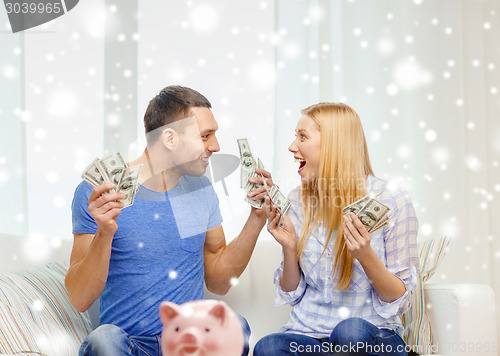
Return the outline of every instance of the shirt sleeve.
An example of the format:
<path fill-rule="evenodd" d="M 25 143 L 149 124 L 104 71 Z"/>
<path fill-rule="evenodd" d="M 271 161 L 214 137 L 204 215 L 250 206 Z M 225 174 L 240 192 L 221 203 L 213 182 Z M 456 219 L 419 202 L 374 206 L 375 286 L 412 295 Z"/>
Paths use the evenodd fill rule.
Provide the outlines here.
<path fill-rule="evenodd" d="M 380 299 L 374 289 L 372 289 L 372 297 L 374 308 L 381 317 L 386 318 L 402 314 L 410 307 L 410 297 L 416 286 L 418 274 L 418 263 L 417 244 L 418 222 L 411 202 L 407 192 L 401 190 L 394 193 L 393 200 L 393 211 L 389 213 L 389 223 L 384 229 L 384 234 L 386 253 L 386 266 L 389 271 L 403 282 L 406 288 L 404 295 L 392 302 L 388 303 Z"/>
<path fill-rule="evenodd" d="M 72 216 L 73 234 L 80 234 L 84 233 L 89 234 L 95 234 L 97 230 L 97 225 L 88 210 L 88 201 L 90 194 L 93 189 L 91 185 L 84 181 L 82 181 L 78 186 L 75 191 L 72 203 Z"/>
<path fill-rule="evenodd" d="M 205 181 L 202 183 L 206 186 L 204 188 L 207 199 L 209 210 L 209 215 L 210 213 L 207 229 L 208 230 L 212 229 L 222 224 L 223 219 L 220 210 L 218 197 L 210 181 L 206 177 L 202 177 Z"/>
<path fill-rule="evenodd" d="M 286 292 L 283 291 L 280 284 L 281 276 L 283 269 L 283 261 L 276 271 L 274 275 L 274 282 L 276 290 L 275 295 L 275 307 L 281 306 L 286 304 L 290 304 L 292 306 L 296 305 L 301 300 L 305 293 L 307 285 L 303 274 L 301 270 L 301 275 L 299 283 L 297 287 L 294 291 Z"/>

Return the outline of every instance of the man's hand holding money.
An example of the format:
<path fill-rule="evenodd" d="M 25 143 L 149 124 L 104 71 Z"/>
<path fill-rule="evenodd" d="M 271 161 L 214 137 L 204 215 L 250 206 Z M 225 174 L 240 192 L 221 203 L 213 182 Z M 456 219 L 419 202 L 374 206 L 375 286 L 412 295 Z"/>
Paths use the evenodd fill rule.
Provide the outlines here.
<path fill-rule="evenodd" d="M 88 209 L 95 221 L 98 227 L 98 231 L 110 237 L 113 237 L 118 227 L 116 220 L 125 204 L 121 200 L 125 199 L 125 193 L 113 191 L 115 187 L 115 183 L 105 183 L 99 185 L 94 188 L 89 198 L 89 205 Z"/>
<path fill-rule="evenodd" d="M 132 205 L 137 191 L 137 182 L 143 165 L 128 167 L 120 153 L 117 152 L 101 160 L 96 158 L 85 170 L 81 177 L 94 188 L 89 198 L 89 211 L 97 224 L 100 232 L 112 237 L 118 228 L 116 220 L 120 213 L 122 208 Z"/>
<path fill-rule="evenodd" d="M 266 218 L 266 213 L 262 209 L 264 201 L 264 198 L 269 192 L 267 187 L 272 187 L 276 184 L 273 183 L 271 175 L 268 171 L 264 170 L 264 166 L 260 159 L 255 159 L 252 155 L 247 138 L 237 140 L 240 154 L 241 168 L 241 188 L 246 190 L 247 194 L 244 200 L 252 206 L 252 214 L 256 214 L 263 222 Z"/>
<path fill-rule="evenodd" d="M 252 184 L 252 186 L 257 188 L 252 190 L 248 192 L 247 197 L 255 201 L 263 200 L 267 195 L 266 189 L 264 185 L 264 179 L 267 186 L 275 186 L 272 180 L 271 173 L 263 169 L 256 168 L 255 172 L 257 176 L 248 178 L 248 182 Z M 264 210 L 253 205 L 252 206 L 252 212 L 254 212 L 261 218 L 266 219 L 266 214 Z"/>

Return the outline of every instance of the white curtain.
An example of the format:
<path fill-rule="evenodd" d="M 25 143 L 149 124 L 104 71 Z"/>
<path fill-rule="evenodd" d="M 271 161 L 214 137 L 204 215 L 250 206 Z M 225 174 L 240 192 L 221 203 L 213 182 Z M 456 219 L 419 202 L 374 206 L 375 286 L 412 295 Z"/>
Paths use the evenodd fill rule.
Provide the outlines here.
<path fill-rule="evenodd" d="M 2 11 L 1 25 L 5 30 L 0 36 L 1 49 L 0 58 L 2 62 L 0 107 L 2 111 L 0 157 L 5 157 L 6 165 L 0 165 L 0 171 L 5 167 L 5 178 L 0 180 L 1 199 L 0 232 L 30 237 L 35 250 L 42 254 L 49 254 L 52 247 L 59 247 L 61 239 L 71 237 L 71 220 L 70 207 L 73 193 L 82 172 L 92 159 L 103 152 L 103 90 L 102 71 L 103 39 L 102 16 L 94 14 L 103 8 L 102 2 L 90 1 L 81 4 L 73 11 L 49 23 L 18 34 L 9 33 L 6 17 Z M 12 251 L 13 257 L 23 251 Z"/>
<path fill-rule="evenodd" d="M 1 232 L 14 235 L 22 235 L 27 231 L 28 217 L 25 191 L 26 187 L 26 177 L 24 169 L 26 161 L 24 148 L 26 139 L 24 132 L 25 124 L 28 117 L 25 113 L 24 91 L 25 87 L 23 81 L 24 59 L 23 48 L 24 38 L 23 34 L 11 35 L 0 34 L 0 91 L 1 95 L 0 104 L 0 220 Z M 6 13 L 0 11 L 0 24 L 5 23 L 8 19 Z"/>
<path fill-rule="evenodd" d="M 0 34 L 0 121 L 0 233 L 29 236 L 37 246 L 50 246 L 46 240 L 59 247 L 61 239 L 71 239 L 71 201 L 82 172 L 94 158 L 119 151 L 128 159 L 133 159 L 145 148 L 143 115 L 149 101 L 165 86 L 175 84 L 185 85 L 200 91 L 212 102 L 215 116 L 219 124 L 218 136 L 222 153 L 239 156 L 237 138 L 248 137 L 254 156 L 261 158 L 266 168 L 271 170 L 273 162 L 274 54 L 273 34 L 274 26 L 274 8 L 271 3 L 242 1 L 170 2 L 146 1 L 122 2 L 111 0 L 88 0 L 80 2 L 71 12 L 51 22 L 19 34 L 9 33 L 8 28 Z M 224 180 L 228 195 L 220 181 L 214 184 L 220 200 L 228 241 L 236 236 L 248 216 L 249 206 L 243 201 L 244 193 L 239 187 L 239 168 Z M 8 22 L 6 14 L 0 10 L 0 22 L 2 26 Z"/>

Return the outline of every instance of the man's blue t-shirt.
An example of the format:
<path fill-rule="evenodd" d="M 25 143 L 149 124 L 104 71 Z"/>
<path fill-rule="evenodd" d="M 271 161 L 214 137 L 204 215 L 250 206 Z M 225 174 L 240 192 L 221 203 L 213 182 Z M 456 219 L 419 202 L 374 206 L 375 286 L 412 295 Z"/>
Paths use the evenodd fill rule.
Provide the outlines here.
<path fill-rule="evenodd" d="M 180 304 L 192 300 L 203 299 L 204 267 L 204 246 L 206 231 L 219 226 L 222 222 L 217 195 L 206 177 L 182 176 L 176 187 L 167 192 L 154 192 L 140 185 L 133 205 L 123 209 L 117 219 L 118 229 L 113 238 L 108 277 L 105 288 L 100 298 L 100 323 L 117 325 L 130 335 L 139 336 L 149 336 L 161 334 L 162 324 L 159 318 L 159 304 L 166 300 Z M 72 205 L 73 233 L 96 234 L 97 226 L 88 209 L 88 199 L 93 188 L 83 180 L 76 189 Z"/>

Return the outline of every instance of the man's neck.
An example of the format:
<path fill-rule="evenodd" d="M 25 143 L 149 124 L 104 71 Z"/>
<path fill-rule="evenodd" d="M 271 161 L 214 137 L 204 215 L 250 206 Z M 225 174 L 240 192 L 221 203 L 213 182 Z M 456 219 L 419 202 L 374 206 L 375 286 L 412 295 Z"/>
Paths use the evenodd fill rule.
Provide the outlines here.
<path fill-rule="evenodd" d="M 139 183 L 148 189 L 161 192 L 167 191 L 173 189 L 179 182 L 181 175 L 176 169 L 166 169 L 166 160 L 160 161 L 158 158 L 162 156 L 150 148 L 147 148 L 136 160 L 129 162 L 129 166 L 143 164 L 143 168 L 141 171 L 139 178 Z"/>

